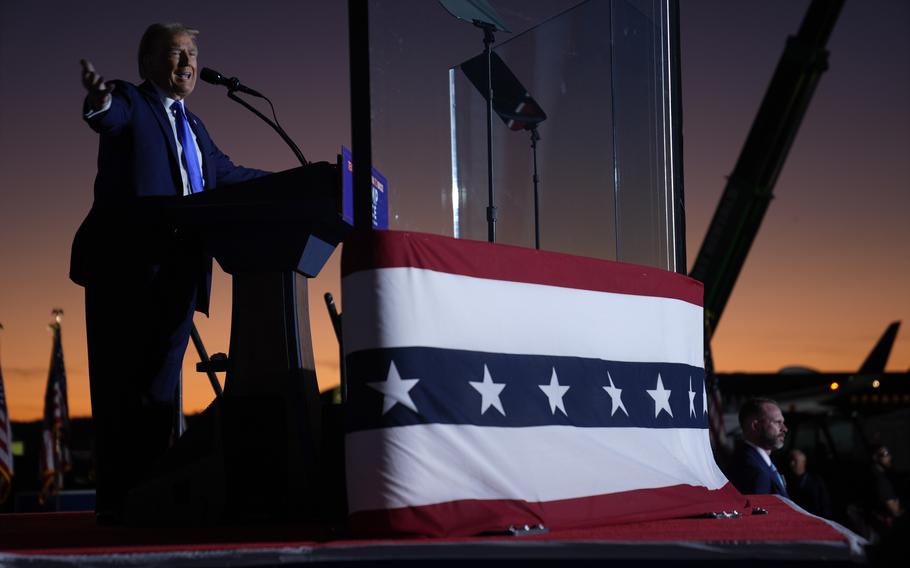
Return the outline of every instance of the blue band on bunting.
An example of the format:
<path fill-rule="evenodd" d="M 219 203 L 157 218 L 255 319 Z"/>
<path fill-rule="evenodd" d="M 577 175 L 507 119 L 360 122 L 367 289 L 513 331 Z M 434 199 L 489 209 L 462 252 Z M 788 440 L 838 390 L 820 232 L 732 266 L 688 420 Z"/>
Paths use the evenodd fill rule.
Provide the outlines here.
<path fill-rule="evenodd" d="M 618 362 L 576 357 L 513 355 L 432 348 L 414 347 L 360 351 L 347 357 L 348 394 L 347 431 L 433 423 L 502 427 L 524 427 L 566 425 L 579 427 L 708 428 L 704 399 L 704 369 L 683 364 Z"/>

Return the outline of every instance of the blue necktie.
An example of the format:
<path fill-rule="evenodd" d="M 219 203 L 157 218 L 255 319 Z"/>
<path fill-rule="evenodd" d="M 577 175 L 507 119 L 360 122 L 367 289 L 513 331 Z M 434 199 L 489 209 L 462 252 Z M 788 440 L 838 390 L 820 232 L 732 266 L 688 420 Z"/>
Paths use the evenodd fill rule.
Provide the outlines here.
<path fill-rule="evenodd" d="M 178 137 L 183 150 L 183 159 L 187 174 L 190 187 L 190 193 L 195 193 L 203 191 L 203 182 L 201 170 L 192 133 L 189 126 L 183 105 L 181 101 L 175 101 L 171 106 L 176 118 L 176 128 Z"/>
<path fill-rule="evenodd" d="M 770 467 L 776 478 L 779 484 L 782 489 L 782 496 L 788 496 L 786 489 L 786 483 L 783 477 L 779 472 L 773 463 L 771 462 Z"/>

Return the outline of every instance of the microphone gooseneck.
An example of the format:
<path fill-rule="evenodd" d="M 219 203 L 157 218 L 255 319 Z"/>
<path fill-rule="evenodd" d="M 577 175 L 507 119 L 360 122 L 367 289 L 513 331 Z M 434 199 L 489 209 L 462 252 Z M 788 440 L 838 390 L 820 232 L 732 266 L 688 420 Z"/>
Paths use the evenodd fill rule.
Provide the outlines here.
<path fill-rule="evenodd" d="M 305 166 L 310 165 L 297 145 L 290 138 L 278 122 L 273 105 L 269 98 L 254 90 L 245 86 L 235 77 L 228 78 L 211 68 L 203 67 L 200 72 L 199 77 L 204 81 L 211 84 L 224 86 L 228 88 L 227 96 L 253 113 L 271 127 L 281 137 L 294 153 L 301 165 Z M 261 98 L 268 102 L 272 110 L 274 120 L 270 119 L 243 99 L 236 95 L 237 91 Z"/>

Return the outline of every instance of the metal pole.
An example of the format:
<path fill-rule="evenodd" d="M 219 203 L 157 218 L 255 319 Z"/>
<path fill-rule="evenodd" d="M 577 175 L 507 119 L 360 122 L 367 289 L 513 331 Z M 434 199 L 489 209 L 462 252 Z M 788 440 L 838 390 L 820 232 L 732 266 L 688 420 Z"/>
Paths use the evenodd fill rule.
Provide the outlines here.
<path fill-rule="evenodd" d="M 340 387 L 342 403 L 347 402 L 347 387 L 346 368 L 344 348 L 341 316 L 337 311 L 333 296 L 330 292 L 326 292 L 324 298 L 332 325 L 339 345 L 339 361 Z"/>
<path fill-rule="evenodd" d="M 488 206 L 487 211 L 488 233 L 488 241 L 492 243 L 496 242 L 496 229 L 497 213 L 495 205 L 493 170 L 492 141 L 493 107 L 492 66 L 492 53 L 491 46 L 495 41 L 492 25 L 483 24 L 484 36 L 484 51 L 487 63 L 487 150 L 488 172 Z"/>
<path fill-rule="evenodd" d="M 199 356 L 201 361 L 208 362 L 210 359 L 204 346 L 195 324 L 193 322 L 191 329 L 191 338 Z M 222 388 L 218 380 L 216 374 L 210 370 L 205 372 L 208 377 L 217 398 L 223 395 Z"/>
<path fill-rule="evenodd" d="M 369 2 L 365 0 L 348 0 L 351 107 L 351 133 L 353 160 L 354 221 L 357 229 L 371 230 L 372 226 L 372 194 L 371 171 L 372 167 L 371 132 L 370 66 L 369 13 Z"/>
<path fill-rule="evenodd" d="M 538 189 L 539 181 L 537 155 L 537 142 L 541 139 L 536 127 L 531 130 L 531 145 L 533 157 L 533 176 L 534 216 L 535 240 L 535 249 L 540 250 L 539 214 L 539 200 Z"/>

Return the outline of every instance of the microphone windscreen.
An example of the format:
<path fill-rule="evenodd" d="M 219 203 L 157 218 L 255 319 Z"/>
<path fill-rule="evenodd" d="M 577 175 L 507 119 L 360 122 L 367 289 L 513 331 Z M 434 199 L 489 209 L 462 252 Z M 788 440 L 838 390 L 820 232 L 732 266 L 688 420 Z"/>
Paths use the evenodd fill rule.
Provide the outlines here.
<path fill-rule="evenodd" d="M 205 67 L 201 69 L 200 78 L 204 81 L 216 85 L 224 83 L 224 77 L 218 72 L 209 68 Z"/>

